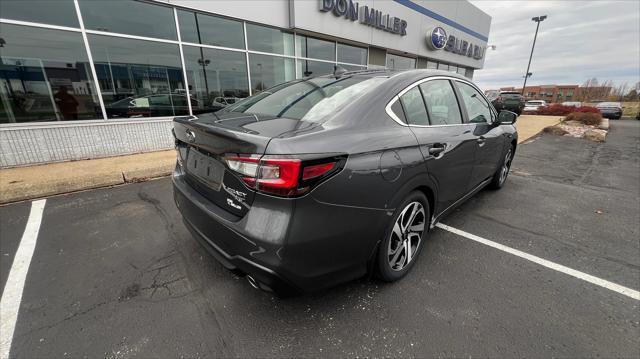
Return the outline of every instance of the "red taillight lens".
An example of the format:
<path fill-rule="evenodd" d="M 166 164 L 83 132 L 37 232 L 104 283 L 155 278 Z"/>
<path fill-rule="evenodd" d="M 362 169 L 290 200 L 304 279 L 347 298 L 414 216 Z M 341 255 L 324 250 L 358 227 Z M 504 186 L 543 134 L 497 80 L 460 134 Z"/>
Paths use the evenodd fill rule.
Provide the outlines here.
<path fill-rule="evenodd" d="M 308 166 L 304 167 L 302 179 L 307 180 L 315 178 L 320 176 L 332 170 L 335 166 L 335 162 L 325 163 L 321 164 Z"/>
<path fill-rule="evenodd" d="M 260 165 L 257 189 L 263 191 L 281 195 L 288 196 L 296 194 L 299 182 L 301 162 L 299 159 L 262 159 Z"/>
<path fill-rule="evenodd" d="M 299 195 L 307 192 L 314 184 L 323 179 L 322 176 L 327 175 L 337 167 L 337 163 L 334 157 L 330 158 L 331 162 L 317 164 L 318 160 L 314 158 L 313 165 L 305 166 L 303 160 L 299 158 L 282 158 L 279 156 L 274 156 L 266 155 L 261 158 L 257 155 L 226 155 L 225 160 L 230 169 L 239 174 L 247 186 L 263 192 L 287 197 Z"/>

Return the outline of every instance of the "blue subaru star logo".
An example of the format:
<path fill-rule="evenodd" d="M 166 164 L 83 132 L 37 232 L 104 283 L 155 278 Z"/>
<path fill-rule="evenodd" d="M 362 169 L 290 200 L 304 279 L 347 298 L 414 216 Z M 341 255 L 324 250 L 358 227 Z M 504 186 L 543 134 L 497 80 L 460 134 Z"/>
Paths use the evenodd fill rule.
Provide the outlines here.
<path fill-rule="evenodd" d="M 432 30 L 431 34 L 430 41 L 433 48 L 439 50 L 444 48 L 446 44 L 447 40 L 447 38 L 446 31 L 441 27 L 436 27 Z"/>

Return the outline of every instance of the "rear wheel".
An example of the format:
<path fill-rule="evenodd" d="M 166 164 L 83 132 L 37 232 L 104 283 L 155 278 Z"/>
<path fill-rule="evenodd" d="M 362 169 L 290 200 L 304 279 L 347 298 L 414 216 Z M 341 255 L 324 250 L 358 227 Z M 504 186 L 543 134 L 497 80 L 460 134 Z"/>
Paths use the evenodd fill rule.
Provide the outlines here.
<path fill-rule="evenodd" d="M 505 182 L 506 182 L 512 161 L 514 152 L 513 146 L 510 147 L 503 159 L 499 167 L 495 173 L 489 186 L 494 189 L 501 189 Z"/>
<path fill-rule="evenodd" d="M 420 252 L 423 242 L 427 236 L 430 213 L 428 202 L 424 194 L 416 191 L 411 193 L 396 210 L 389 228 L 385 234 L 385 238 L 381 243 L 378 251 L 377 260 L 377 274 L 380 279 L 390 282 L 398 280 L 405 276 L 415 263 L 416 259 Z"/>

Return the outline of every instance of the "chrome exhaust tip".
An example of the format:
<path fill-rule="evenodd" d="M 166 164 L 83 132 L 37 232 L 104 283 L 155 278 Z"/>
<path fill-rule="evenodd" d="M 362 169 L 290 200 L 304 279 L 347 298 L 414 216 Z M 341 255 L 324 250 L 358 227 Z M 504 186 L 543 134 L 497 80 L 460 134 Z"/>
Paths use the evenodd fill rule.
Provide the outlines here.
<path fill-rule="evenodd" d="M 256 289 L 261 289 L 258 283 L 252 276 L 248 275 L 246 276 L 247 280 L 252 287 Z"/>

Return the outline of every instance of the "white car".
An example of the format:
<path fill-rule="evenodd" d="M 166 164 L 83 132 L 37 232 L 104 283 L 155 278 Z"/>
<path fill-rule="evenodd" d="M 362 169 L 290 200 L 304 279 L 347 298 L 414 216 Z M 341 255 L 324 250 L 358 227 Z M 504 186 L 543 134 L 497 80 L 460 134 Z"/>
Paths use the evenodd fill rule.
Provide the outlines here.
<path fill-rule="evenodd" d="M 531 100 L 525 102 L 525 106 L 523 110 L 524 111 L 536 111 L 541 107 L 546 107 L 547 105 L 546 101 L 542 100 Z"/>
<path fill-rule="evenodd" d="M 570 101 L 568 102 L 562 102 L 563 107 L 564 106 L 568 106 L 581 107 L 582 103 L 580 102 L 574 102 Z"/>

